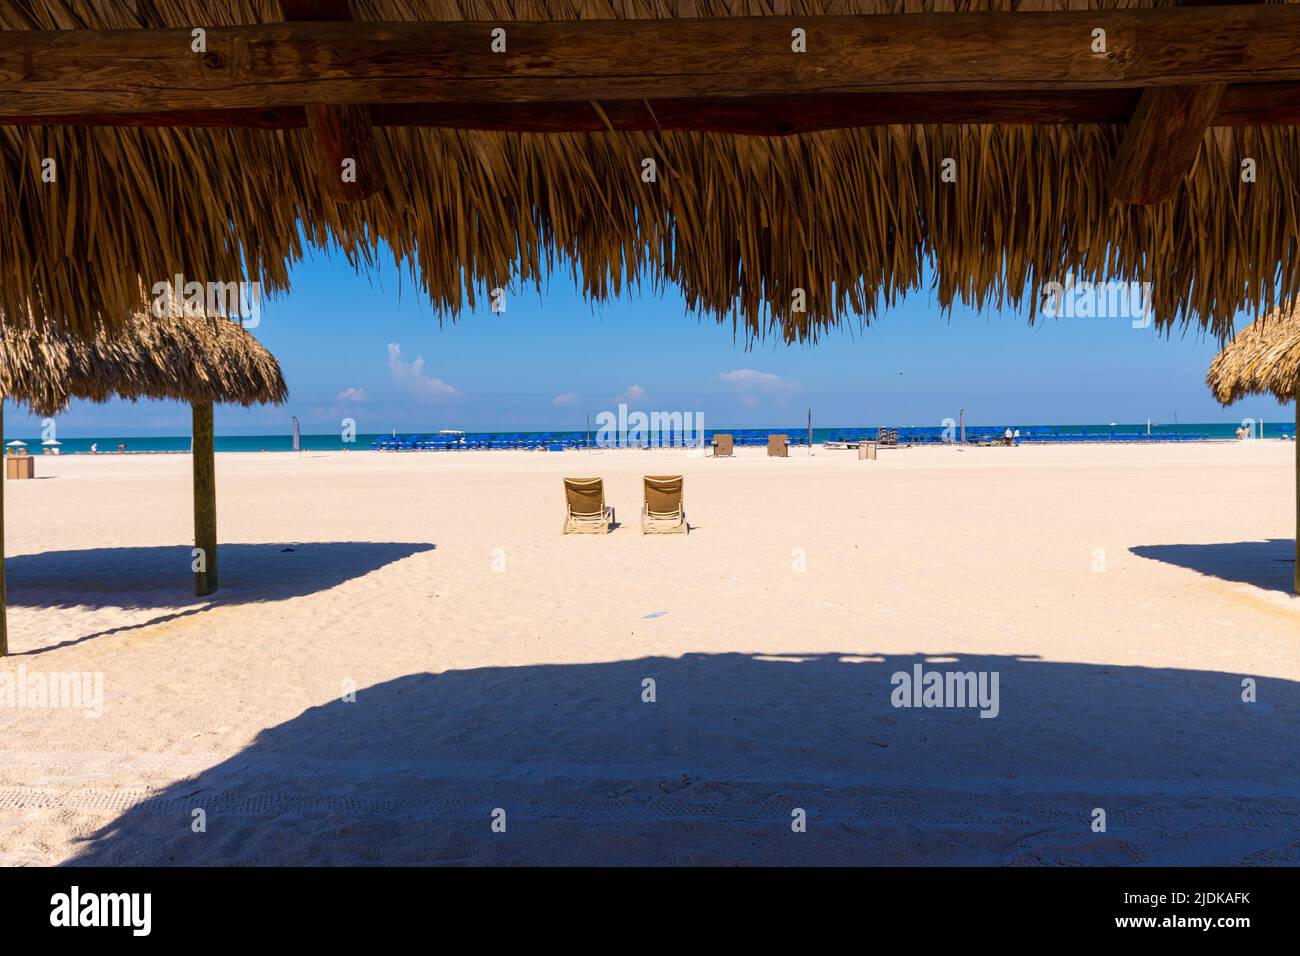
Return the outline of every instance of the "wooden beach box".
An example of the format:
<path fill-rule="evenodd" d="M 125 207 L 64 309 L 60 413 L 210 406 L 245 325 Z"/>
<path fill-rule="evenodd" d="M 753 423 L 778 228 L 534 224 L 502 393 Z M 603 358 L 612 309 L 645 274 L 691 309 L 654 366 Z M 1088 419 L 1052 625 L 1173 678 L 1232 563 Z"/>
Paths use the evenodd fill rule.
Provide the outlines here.
<path fill-rule="evenodd" d="M 5 456 L 6 464 L 6 478 L 11 479 L 29 479 L 34 478 L 34 457 L 30 455 L 11 455 Z"/>
<path fill-rule="evenodd" d="M 878 442 L 872 441 L 862 441 L 858 447 L 858 456 L 859 460 L 877 460 L 877 454 Z"/>

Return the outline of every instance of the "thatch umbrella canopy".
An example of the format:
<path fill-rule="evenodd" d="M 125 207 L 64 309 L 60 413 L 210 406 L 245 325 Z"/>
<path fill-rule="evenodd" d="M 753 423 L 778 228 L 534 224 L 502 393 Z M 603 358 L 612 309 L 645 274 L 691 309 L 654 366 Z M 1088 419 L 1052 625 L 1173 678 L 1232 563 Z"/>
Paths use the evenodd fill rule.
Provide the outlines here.
<path fill-rule="evenodd" d="M 1253 394 L 1273 394 L 1282 404 L 1294 400 L 1300 376 L 1300 303 L 1291 303 L 1260 318 L 1237 333 L 1230 342 L 1212 361 L 1207 376 L 1207 382 L 1216 399 L 1225 406 Z"/>
<path fill-rule="evenodd" d="M 208 594 L 217 589 L 215 462 L 213 443 L 213 404 L 282 404 L 288 393 L 278 362 L 243 326 L 227 318 L 180 315 L 157 317 L 140 311 L 119 328 L 96 327 L 88 339 L 69 333 L 54 335 L 0 322 L 0 397 L 28 405 L 37 415 L 53 415 L 64 409 L 72 398 L 103 402 L 115 397 L 181 400 L 192 405 L 195 532 L 195 593 Z M 3 545 L 3 484 L 0 480 L 0 655 L 7 652 L 4 612 Z"/>
<path fill-rule="evenodd" d="M 44 125 L 0 125 L 0 204 L 15 227 L 0 232 L 0 312 L 54 319 L 82 332 L 92 320 L 116 321 L 130 307 L 139 280 L 149 285 L 178 273 L 207 282 L 248 274 L 270 295 L 288 289 L 291 264 L 310 247 L 338 246 L 358 268 L 372 267 L 385 244 L 429 297 L 437 314 L 452 317 L 483 302 L 492 289 L 540 283 L 556 260 L 567 260 L 590 300 L 607 300 L 640 281 L 679 288 L 690 308 L 749 334 L 805 339 L 847 321 L 863 321 L 911 290 L 933 291 L 938 305 L 1015 306 L 1034 316 L 1048 282 L 1150 281 L 1154 321 L 1162 330 L 1189 323 L 1225 338 L 1240 311 L 1262 312 L 1300 291 L 1294 258 L 1300 235 L 1292 190 L 1300 177 L 1300 129 L 1251 118 L 1271 101 L 1229 85 L 1235 115 L 1193 138 L 1194 157 L 1174 199 L 1156 206 L 1112 203 L 1105 187 L 1139 89 L 1098 90 L 1083 114 L 1103 119 L 1042 125 L 963 124 L 924 117 L 965 99 L 947 88 L 926 98 L 924 71 L 914 69 L 916 120 L 863 121 L 862 126 L 771 136 L 689 129 L 694 101 L 572 96 L 570 103 L 529 103 L 526 92 L 496 103 L 395 103 L 397 81 L 367 101 L 373 126 L 372 176 L 383 189 L 359 202 L 338 202 L 320 175 L 320 137 L 293 99 L 183 122 L 140 115 L 152 95 L 198 95 L 204 76 L 171 81 L 141 53 L 121 83 L 132 87 L 128 121 L 76 113 L 75 126 L 55 122 L 71 112 L 50 92 Z M 188 53 L 188 30 L 284 23 L 285 19 L 355 18 L 348 30 L 383 21 L 475 21 L 483 26 L 481 75 L 491 74 L 488 26 L 572 22 L 738 17 L 907 14 L 898 21 L 972 13 L 1040 19 L 1045 12 L 1170 7 L 1168 0 L 577 0 L 240 0 L 215 5 L 205 0 L 87 0 L 77 4 L 0 4 L 0 32 L 109 30 L 158 34 L 160 55 L 192 56 L 176 70 L 293 70 L 312 66 L 306 58 Z M 1031 124 L 1077 90 L 1047 87 L 1008 122 Z M 850 101 L 850 108 L 893 108 L 893 93 Z M 808 72 L 836 73 L 821 60 L 827 46 L 807 51 Z M 564 62 L 517 63 L 506 56 L 507 69 L 563 69 Z M 57 182 L 42 181 L 44 158 L 57 161 Z M 1069 55 L 1071 70 L 1090 69 L 1088 56 Z M 647 158 L 658 165 L 655 182 L 641 176 Z M 1233 57 L 1220 54 L 1210 66 L 1227 70 Z M 1142 52 L 1115 63 L 1141 67 Z M 1243 182 L 1245 158 L 1259 176 Z"/>
<path fill-rule="evenodd" d="M 1297 562 L 1295 576 L 1295 591 L 1300 595 L 1300 302 L 1293 302 L 1262 317 L 1240 331 L 1212 361 L 1207 376 L 1207 383 L 1217 400 L 1225 406 L 1253 394 L 1272 394 L 1281 402 L 1296 401 L 1296 451 Z"/>
<path fill-rule="evenodd" d="M 255 337 L 237 322 L 224 317 L 176 316 L 155 317 L 140 311 L 121 327 L 97 327 L 92 338 L 39 333 L 0 322 L 0 396 L 28 405 L 37 415 L 52 415 L 64 410 L 72 398 L 104 403 L 112 398 L 180 400 L 193 404 L 283 404 L 288 392 L 277 360 Z"/>

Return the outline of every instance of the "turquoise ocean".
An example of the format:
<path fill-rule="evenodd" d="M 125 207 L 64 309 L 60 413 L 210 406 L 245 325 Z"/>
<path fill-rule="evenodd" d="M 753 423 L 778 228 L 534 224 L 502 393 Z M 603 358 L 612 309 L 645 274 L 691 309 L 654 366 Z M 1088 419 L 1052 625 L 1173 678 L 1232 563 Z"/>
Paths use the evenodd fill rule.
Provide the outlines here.
<path fill-rule="evenodd" d="M 1019 428 L 1024 442 L 1136 442 L 1148 440 L 1146 423 L 1138 424 L 1045 425 L 966 425 L 967 437 L 998 436 L 1008 427 Z M 88 454 L 95 444 L 100 453 L 115 451 L 123 443 L 128 453 L 189 452 L 190 436 L 119 437 L 107 435 L 98 437 L 61 437 L 60 454 Z M 496 448 L 554 446 L 569 447 L 585 445 L 586 431 L 559 430 L 547 432 L 465 432 L 461 446 Z M 303 434 L 301 442 L 303 450 L 359 450 L 385 446 L 409 447 L 423 440 L 448 440 L 432 431 L 421 433 L 399 432 L 395 443 L 391 434 L 360 434 L 350 444 L 339 434 Z M 1150 440 L 1159 442 L 1233 440 L 1240 421 L 1151 425 Z M 271 435 L 218 435 L 214 441 L 217 452 L 292 452 L 292 435 L 287 427 L 284 433 Z M 807 444 L 807 427 L 799 424 L 761 429 L 707 429 L 706 438 L 716 432 L 732 433 L 747 444 L 762 444 L 769 433 L 787 433 L 793 442 Z M 875 437 L 879 426 L 814 427 L 813 443 Z M 901 440 L 926 444 L 941 441 L 944 428 L 929 426 L 887 426 L 899 432 Z M 1264 438 L 1295 438 L 1295 425 L 1291 422 L 1264 423 Z M 32 451 L 40 454 L 41 442 L 38 437 L 7 435 L 5 441 L 24 440 Z"/>

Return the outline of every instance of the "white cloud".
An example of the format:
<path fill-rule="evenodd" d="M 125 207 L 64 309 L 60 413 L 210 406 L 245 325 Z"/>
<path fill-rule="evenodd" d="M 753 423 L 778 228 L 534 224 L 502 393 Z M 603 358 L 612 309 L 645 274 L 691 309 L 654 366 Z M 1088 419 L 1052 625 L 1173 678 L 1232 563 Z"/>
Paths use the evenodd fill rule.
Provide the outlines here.
<path fill-rule="evenodd" d="M 646 390 L 638 384 L 631 384 L 621 393 L 615 397 L 615 401 L 630 403 L 639 401 L 646 396 Z"/>
<path fill-rule="evenodd" d="M 725 383 L 736 395 L 741 405 L 751 408 L 757 407 L 762 400 L 770 400 L 783 405 L 793 389 L 793 383 L 775 374 L 748 368 L 719 372 L 718 379 Z"/>
<path fill-rule="evenodd" d="M 387 345 L 389 365 L 395 381 L 401 390 L 418 397 L 433 400 L 441 400 L 457 397 L 461 392 L 440 378 L 425 376 L 424 371 L 425 360 L 420 356 L 409 362 L 402 357 L 401 346 L 395 342 Z"/>
<path fill-rule="evenodd" d="M 783 389 L 789 387 L 789 383 L 777 375 L 747 368 L 719 373 L 718 378 L 730 384 L 739 390 L 749 390 L 753 389 L 768 390 Z"/>
<path fill-rule="evenodd" d="M 338 403 L 363 403 L 369 401 L 369 397 L 365 391 L 361 388 L 349 387 L 340 392 L 337 396 L 335 401 Z"/>
<path fill-rule="evenodd" d="M 573 393 L 563 393 L 556 396 L 553 401 L 553 406 L 558 407 L 567 406 L 573 404 L 577 399 L 577 395 Z"/>

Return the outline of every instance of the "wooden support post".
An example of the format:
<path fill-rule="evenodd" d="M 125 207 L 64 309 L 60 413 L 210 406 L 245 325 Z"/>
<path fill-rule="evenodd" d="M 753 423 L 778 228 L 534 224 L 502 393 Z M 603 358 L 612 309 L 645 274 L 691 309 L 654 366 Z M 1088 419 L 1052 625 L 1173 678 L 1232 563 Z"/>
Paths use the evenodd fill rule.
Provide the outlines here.
<path fill-rule="evenodd" d="M 1112 199 L 1120 202 L 1147 205 L 1162 203 L 1174 197 L 1191 169 L 1202 141 L 1212 122 L 1226 89 L 1224 83 L 1207 85 L 1148 88 L 1143 93 L 1107 177 L 1107 189 Z"/>
<path fill-rule="evenodd" d="M 334 105 L 310 104 L 305 107 L 307 125 L 314 140 L 318 171 L 322 183 L 333 198 L 342 202 L 356 202 L 373 196 L 382 186 L 378 154 L 375 147 L 369 106 L 361 104 Z M 280 0 L 286 21 L 347 22 L 353 20 L 348 0 Z"/>
<path fill-rule="evenodd" d="M 1151 87 L 1145 89 L 1129 122 L 1127 131 L 1108 175 L 1107 188 L 1112 200 L 1151 206 L 1172 199 L 1191 170 L 1200 146 L 1216 115 L 1227 91 L 1226 83 L 1213 82 L 1195 85 Z M 1174 0 L 1178 6 L 1188 7 L 1249 5 L 1257 0 Z"/>
<path fill-rule="evenodd" d="M 8 652 L 7 633 L 7 599 L 4 562 L 5 551 L 4 538 L 4 485 L 7 478 L 7 463 L 0 459 L 0 465 L 4 465 L 6 474 L 0 474 L 0 657 L 6 656 Z M 0 457 L 5 454 L 3 447 L 3 399 L 0 397 Z"/>
<path fill-rule="evenodd" d="M 195 548 L 202 552 L 194 560 L 202 559 L 195 574 L 195 593 L 201 597 L 217 591 L 218 576 L 213 406 L 211 402 L 196 403 L 192 407 L 192 450 L 194 529 Z"/>
<path fill-rule="evenodd" d="M 315 143 L 315 151 L 319 176 L 331 196 L 340 202 L 356 202 L 373 196 L 382 186 L 378 155 L 374 145 L 369 107 L 362 105 L 351 104 L 339 106 L 308 105 L 306 109 L 307 123 Z"/>

